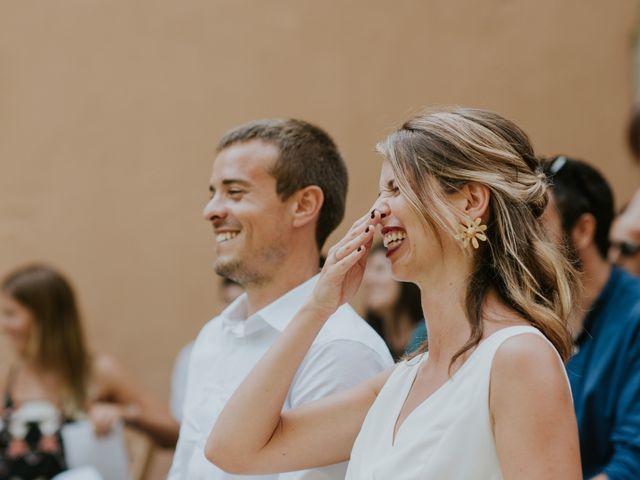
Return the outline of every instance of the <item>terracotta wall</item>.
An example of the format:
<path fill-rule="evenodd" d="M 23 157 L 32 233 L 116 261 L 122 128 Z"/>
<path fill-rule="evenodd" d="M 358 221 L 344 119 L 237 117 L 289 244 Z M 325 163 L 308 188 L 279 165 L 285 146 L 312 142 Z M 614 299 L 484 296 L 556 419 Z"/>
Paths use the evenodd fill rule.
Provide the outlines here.
<path fill-rule="evenodd" d="M 241 0 L 137 1 L 77 0 L 5 0 L 0 7 L 0 271 L 37 258 L 62 267 L 77 285 L 93 347 L 118 354 L 150 387 L 165 398 L 175 354 L 217 309 L 211 231 L 201 217 L 214 145 L 224 130 L 256 117 L 297 116 L 320 124 L 332 133 L 346 155 L 352 176 L 347 216 L 349 222 L 368 206 L 375 194 L 379 159 L 373 152 L 373 144 L 408 115 L 427 105 L 460 104 L 494 109 L 517 121 L 529 132 L 541 154 L 563 152 L 588 159 L 604 170 L 623 201 L 640 181 L 625 149 L 623 132 L 632 97 L 636 1 L 567 0 L 452 2 L 445 0 L 259 1 Z M 6 347 L 0 342 L 0 360 L 7 358 Z"/>

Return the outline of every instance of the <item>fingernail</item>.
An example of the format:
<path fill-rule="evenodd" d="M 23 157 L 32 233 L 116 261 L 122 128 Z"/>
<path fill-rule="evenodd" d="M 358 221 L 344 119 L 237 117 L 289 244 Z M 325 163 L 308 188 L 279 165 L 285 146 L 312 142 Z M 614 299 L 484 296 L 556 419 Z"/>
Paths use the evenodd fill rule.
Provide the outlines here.
<path fill-rule="evenodd" d="M 362 250 L 362 246 L 358 247 L 357 251 L 360 252 Z"/>
<path fill-rule="evenodd" d="M 371 218 L 373 219 L 375 216 L 375 209 L 371 211 Z"/>
<path fill-rule="evenodd" d="M 365 233 L 368 233 L 370 229 L 370 227 L 368 227 L 365 229 Z"/>
<path fill-rule="evenodd" d="M 381 218 L 383 218 L 387 216 L 387 214 L 383 213 L 381 214 Z"/>

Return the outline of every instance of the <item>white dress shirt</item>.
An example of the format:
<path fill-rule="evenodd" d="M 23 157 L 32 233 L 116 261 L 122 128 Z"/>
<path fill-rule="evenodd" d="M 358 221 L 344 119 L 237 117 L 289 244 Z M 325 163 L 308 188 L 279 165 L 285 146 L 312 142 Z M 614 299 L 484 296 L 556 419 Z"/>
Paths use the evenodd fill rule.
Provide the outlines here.
<path fill-rule="evenodd" d="M 170 405 L 171 413 L 178 422 L 182 422 L 182 415 L 186 391 L 188 368 L 194 341 L 191 341 L 181 349 L 176 359 L 173 370 L 171 385 Z"/>
<path fill-rule="evenodd" d="M 246 294 L 242 295 L 218 316 L 205 325 L 196 339 L 189 364 L 187 388 L 179 439 L 168 480 L 228 480 L 232 479 L 253 480 L 322 480 L 345 479 L 346 463 L 310 470 L 263 476 L 239 476 L 227 474 L 205 459 L 204 449 L 207 438 L 220 412 L 232 394 L 310 296 L 317 280 L 317 275 L 248 318 Z M 368 379 L 393 364 L 389 351 L 383 341 L 349 305 L 343 305 L 324 325 L 295 375 L 284 406 L 286 410 L 348 388 Z"/>

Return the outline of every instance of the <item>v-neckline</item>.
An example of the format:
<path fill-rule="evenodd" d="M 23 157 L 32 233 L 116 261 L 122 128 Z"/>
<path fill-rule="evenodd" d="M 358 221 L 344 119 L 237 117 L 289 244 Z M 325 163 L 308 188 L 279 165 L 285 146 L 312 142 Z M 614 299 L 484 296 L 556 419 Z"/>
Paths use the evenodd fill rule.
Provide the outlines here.
<path fill-rule="evenodd" d="M 420 367 L 425 360 L 428 359 L 428 351 L 423 354 L 419 361 L 407 390 L 404 395 L 404 398 L 395 416 L 395 420 L 392 427 L 391 436 L 391 447 L 394 448 L 397 442 L 398 435 L 406 422 L 417 410 L 421 408 L 453 381 L 467 366 L 484 344 L 495 335 L 505 330 L 524 327 L 535 328 L 530 325 L 515 325 L 507 327 L 501 328 L 495 331 L 480 341 L 457 371 L 452 375 L 441 385 L 419 403 L 407 414 L 402 423 L 398 424 L 399 418 L 412 390 L 418 375 Z"/>
<path fill-rule="evenodd" d="M 394 448 L 397 442 L 398 435 L 406 422 L 417 410 L 421 408 L 453 381 L 454 378 L 459 375 L 479 349 L 485 340 L 489 339 L 493 334 L 488 336 L 480 342 L 465 361 L 458 369 L 458 370 L 437 388 L 421 401 L 408 413 L 399 425 L 398 422 L 403 409 L 408 399 L 416 381 L 422 363 L 428 359 L 428 352 L 425 352 L 416 367 L 408 389 L 405 394 L 395 418 L 392 429 L 391 447 Z"/>

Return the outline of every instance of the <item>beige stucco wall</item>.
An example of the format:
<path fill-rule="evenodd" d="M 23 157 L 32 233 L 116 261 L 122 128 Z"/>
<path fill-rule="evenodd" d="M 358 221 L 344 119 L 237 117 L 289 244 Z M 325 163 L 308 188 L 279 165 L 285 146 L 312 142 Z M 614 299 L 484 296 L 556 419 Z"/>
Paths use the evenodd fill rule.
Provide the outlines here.
<path fill-rule="evenodd" d="M 640 180 L 624 146 L 624 126 L 632 97 L 632 66 L 637 4 L 633 1 L 566 0 L 455 2 L 446 0 L 342 1 L 218 1 L 4 0 L 0 5 L 0 271 L 36 258 L 62 267 L 77 285 L 93 347 L 118 354 L 155 392 L 165 397 L 175 354 L 216 310 L 211 229 L 201 218 L 214 143 L 231 126 L 257 117 L 290 116 L 305 118 L 329 129 L 348 158 L 351 177 L 347 221 L 353 220 L 375 197 L 379 160 L 372 146 L 396 124 L 425 105 L 460 104 L 494 109 L 519 122 L 530 134 L 540 153 L 569 153 L 592 161 L 604 170 L 623 201 Z M 0 360 L 8 358 L 0 339 Z"/>

